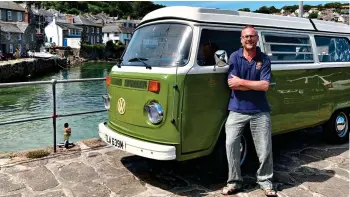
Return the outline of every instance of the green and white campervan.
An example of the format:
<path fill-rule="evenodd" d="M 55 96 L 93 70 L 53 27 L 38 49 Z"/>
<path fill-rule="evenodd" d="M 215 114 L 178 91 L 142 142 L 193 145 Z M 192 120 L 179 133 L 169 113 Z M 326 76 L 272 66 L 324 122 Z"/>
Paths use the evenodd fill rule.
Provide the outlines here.
<path fill-rule="evenodd" d="M 181 161 L 208 155 L 219 147 L 224 147 L 225 141 L 224 125 L 228 114 L 227 109 L 231 91 L 227 86 L 228 56 L 241 47 L 240 37 L 242 28 L 247 25 L 252 25 L 257 29 L 259 36 L 258 46 L 270 57 L 273 77 L 267 94 L 271 109 L 273 135 L 284 133 L 323 124 L 327 139 L 336 142 L 347 142 L 349 137 L 350 81 L 350 29 L 348 25 L 311 19 L 214 9 L 186 7 L 166 7 L 153 11 L 145 16 L 136 30 L 122 57 L 120 64 L 114 66 L 106 80 L 109 92 L 105 96 L 105 106 L 108 110 L 108 121 L 99 124 L 99 134 L 102 140 L 126 152 L 158 160 L 176 160 Z M 242 164 L 251 144 L 243 135 L 242 146 Z"/>

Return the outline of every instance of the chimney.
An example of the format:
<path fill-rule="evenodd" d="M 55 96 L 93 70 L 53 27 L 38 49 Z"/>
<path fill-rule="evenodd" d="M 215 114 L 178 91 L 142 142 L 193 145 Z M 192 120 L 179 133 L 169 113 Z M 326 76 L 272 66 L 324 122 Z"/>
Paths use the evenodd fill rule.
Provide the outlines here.
<path fill-rule="evenodd" d="M 66 19 L 69 23 L 73 24 L 74 22 L 74 17 L 72 16 L 67 16 Z"/>
<path fill-rule="evenodd" d="M 30 17 L 28 9 L 26 9 L 26 11 L 24 13 L 24 22 L 28 24 L 30 23 Z"/>

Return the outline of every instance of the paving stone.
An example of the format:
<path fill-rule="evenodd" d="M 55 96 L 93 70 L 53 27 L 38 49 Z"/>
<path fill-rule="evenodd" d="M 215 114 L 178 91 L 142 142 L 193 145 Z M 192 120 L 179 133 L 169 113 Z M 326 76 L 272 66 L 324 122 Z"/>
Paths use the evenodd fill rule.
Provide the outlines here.
<path fill-rule="evenodd" d="M 40 159 L 38 160 L 30 161 L 22 163 L 21 164 L 21 165 L 29 167 L 32 167 L 45 166 L 48 162 L 50 160 L 46 159 Z"/>
<path fill-rule="evenodd" d="M 26 187 L 25 186 L 24 184 L 19 184 L 12 182 L 11 177 L 5 174 L 1 174 L 0 172 L 0 194 L 4 194 L 10 192 L 19 190 Z"/>
<path fill-rule="evenodd" d="M 136 195 L 143 192 L 147 190 L 147 188 L 138 180 L 134 178 L 135 177 L 131 175 L 127 175 L 125 176 L 113 179 L 105 180 L 104 184 L 112 191 L 116 193 L 117 195 L 122 196 L 131 196 Z"/>
<path fill-rule="evenodd" d="M 109 197 L 110 195 L 110 191 L 106 186 L 99 183 L 97 183 L 90 181 L 86 181 L 88 182 L 82 182 L 78 184 L 72 188 L 72 191 L 75 197 L 88 197 L 86 196 L 93 197 Z"/>
<path fill-rule="evenodd" d="M 292 185 L 296 184 L 294 182 L 288 173 L 282 172 L 274 172 L 274 176 L 275 182 L 280 183 L 282 183 L 284 185 Z"/>
<path fill-rule="evenodd" d="M 337 168 L 333 168 L 335 169 L 331 169 L 335 171 L 335 174 L 345 178 L 349 180 L 350 175 L 349 172 L 343 169 Z"/>
<path fill-rule="evenodd" d="M 285 196 L 292 197 L 311 197 L 313 196 L 312 192 L 308 191 L 310 190 L 305 190 L 299 187 L 294 187 L 282 186 L 280 189 L 282 190 L 278 192 L 285 195 Z"/>
<path fill-rule="evenodd" d="M 349 182 L 335 177 L 327 177 L 328 178 L 327 180 L 325 175 L 318 175 L 318 176 L 306 178 L 303 184 L 304 185 L 306 185 L 310 190 L 321 194 L 328 197 L 332 196 L 337 197 L 349 197 Z M 323 178 L 318 178 L 321 177 Z"/>
<path fill-rule="evenodd" d="M 10 195 L 0 196 L 1 197 L 22 197 L 22 194 L 18 193 L 20 194 L 14 194 Z"/>
<path fill-rule="evenodd" d="M 62 154 L 59 155 L 52 160 L 56 160 L 59 161 L 72 159 L 77 158 L 81 156 L 81 152 L 73 151 L 75 152 L 69 152 Z"/>
<path fill-rule="evenodd" d="M 288 166 L 288 169 L 291 170 L 294 168 L 298 167 L 300 164 L 296 162 L 291 158 L 287 156 L 283 155 L 279 155 L 274 158 L 274 164 L 281 166 Z"/>
<path fill-rule="evenodd" d="M 59 183 L 57 181 L 53 173 L 44 166 L 40 167 L 36 167 L 33 171 L 26 171 L 20 172 L 16 175 L 20 178 L 24 180 L 25 184 L 29 186 L 34 191 L 43 191 L 58 186 Z"/>
<path fill-rule="evenodd" d="M 344 169 L 349 170 L 349 158 L 346 159 L 346 160 L 339 164 L 338 165 L 339 168 L 343 168 Z"/>
<path fill-rule="evenodd" d="M 63 191 L 56 191 L 52 192 L 48 192 L 44 194 L 37 195 L 37 197 L 66 197 L 66 196 Z"/>
<path fill-rule="evenodd" d="M 182 196 L 197 197 L 214 197 L 214 195 L 210 194 L 204 190 L 195 189 L 193 190 L 187 191 L 178 193 L 178 196 Z"/>
<path fill-rule="evenodd" d="M 308 155 L 321 159 L 326 159 L 333 156 L 336 156 L 348 150 L 349 149 L 343 148 L 328 149 L 320 150 L 322 149 L 307 148 L 299 153 Z"/>
<path fill-rule="evenodd" d="M 313 157 L 303 154 L 291 154 L 292 157 L 296 159 L 297 159 L 301 166 L 302 165 L 306 165 L 311 167 L 320 168 L 318 169 L 325 168 L 331 164 L 327 161 L 313 158 Z"/>
<path fill-rule="evenodd" d="M 88 180 L 92 180 L 98 177 L 98 175 L 94 170 L 94 169 L 81 162 L 74 162 L 64 166 L 60 169 L 59 170 L 59 176 L 69 182 L 75 182 L 77 183 Z"/>
<path fill-rule="evenodd" d="M 131 172 L 124 168 L 120 168 L 118 169 L 107 163 L 103 163 L 99 165 L 99 166 L 96 170 L 99 174 L 101 176 L 106 177 L 115 178 L 129 174 Z"/>

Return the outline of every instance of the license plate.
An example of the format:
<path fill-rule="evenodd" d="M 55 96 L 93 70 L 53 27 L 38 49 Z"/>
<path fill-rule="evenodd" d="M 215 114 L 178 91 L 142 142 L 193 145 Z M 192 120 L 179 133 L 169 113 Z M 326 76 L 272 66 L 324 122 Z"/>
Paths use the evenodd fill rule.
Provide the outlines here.
<path fill-rule="evenodd" d="M 108 142 L 109 144 L 114 146 L 119 149 L 124 150 L 125 150 L 126 144 L 125 142 L 109 136 L 107 134 L 106 137 L 107 144 Z"/>

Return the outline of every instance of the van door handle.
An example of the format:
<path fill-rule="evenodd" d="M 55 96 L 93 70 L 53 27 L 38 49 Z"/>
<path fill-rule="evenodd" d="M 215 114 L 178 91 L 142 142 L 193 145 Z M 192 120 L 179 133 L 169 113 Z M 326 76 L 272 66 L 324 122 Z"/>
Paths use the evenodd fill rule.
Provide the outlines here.
<path fill-rule="evenodd" d="M 270 85 L 271 86 L 275 86 L 277 84 L 275 82 L 271 82 Z"/>

